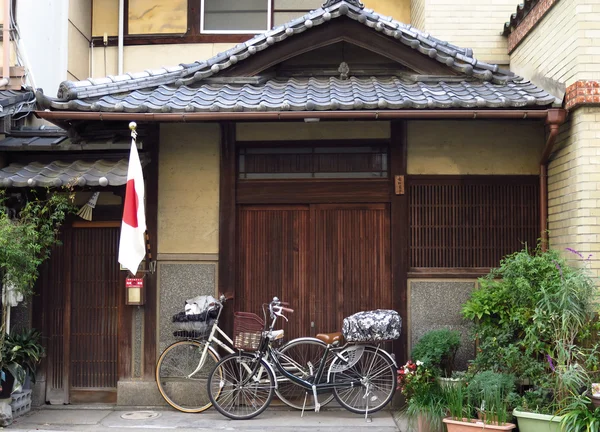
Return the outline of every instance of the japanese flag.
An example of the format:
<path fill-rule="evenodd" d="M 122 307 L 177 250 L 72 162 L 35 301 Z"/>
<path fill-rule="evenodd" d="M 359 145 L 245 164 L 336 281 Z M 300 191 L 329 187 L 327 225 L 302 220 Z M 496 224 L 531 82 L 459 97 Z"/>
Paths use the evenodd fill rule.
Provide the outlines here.
<path fill-rule="evenodd" d="M 135 141 L 133 138 L 129 160 L 124 207 L 120 239 L 118 260 L 121 265 L 135 275 L 141 262 L 146 254 L 145 239 L 146 222 L 144 208 L 144 196 L 145 192 L 142 168 Z"/>

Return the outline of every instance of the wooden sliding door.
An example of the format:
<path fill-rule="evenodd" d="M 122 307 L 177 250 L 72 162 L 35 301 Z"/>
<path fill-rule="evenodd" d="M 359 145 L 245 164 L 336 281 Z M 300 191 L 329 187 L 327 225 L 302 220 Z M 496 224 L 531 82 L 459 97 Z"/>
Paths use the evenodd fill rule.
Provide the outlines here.
<path fill-rule="evenodd" d="M 344 317 L 359 311 L 380 308 L 392 308 L 390 261 L 390 213 L 388 204 L 311 204 L 307 205 L 247 205 L 238 207 L 238 274 L 237 309 L 259 313 L 261 304 L 267 302 L 275 295 L 288 302 L 297 310 L 284 325 L 288 339 L 324 332 L 339 331 Z"/>

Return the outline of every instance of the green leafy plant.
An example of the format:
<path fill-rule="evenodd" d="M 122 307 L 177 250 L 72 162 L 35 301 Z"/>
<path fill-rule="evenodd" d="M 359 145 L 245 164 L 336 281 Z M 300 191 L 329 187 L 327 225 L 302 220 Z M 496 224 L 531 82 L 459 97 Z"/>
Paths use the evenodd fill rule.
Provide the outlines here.
<path fill-rule="evenodd" d="M 441 395 L 440 387 L 436 380 L 436 373 L 430 368 L 426 367 L 424 363 L 420 361 L 415 362 L 409 361 L 398 370 L 398 385 L 407 402 L 404 412 L 412 423 L 419 417 L 423 418 L 429 425 L 432 430 L 436 431 L 440 431 L 442 427 L 441 419 L 445 416 L 445 405 L 444 400 Z"/>
<path fill-rule="evenodd" d="M 589 382 L 585 368 L 592 348 L 586 341 L 594 333 L 596 324 L 594 320 L 596 293 L 595 285 L 587 270 L 590 257 L 585 258 L 576 251 L 568 248 L 569 257 L 578 256 L 579 262 L 572 264 L 557 251 L 537 249 L 531 253 L 525 249 L 502 259 L 500 268 L 492 270 L 487 277 L 480 279 L 480 285 L 463 308 L 463 316 L 474 322 L 474 336 L 479 343 L 476 357 L 472 365 L 474 371 L 490 370 L 512 374 L 521 382 L 528 382 L 538 389 L 524 397 L 520 406 L 535 406 L 538 413 L 555 414 L 566 406 L 568 398 Z"/>
<path fill-rule="evenodd" d="M 499 421 L 507 422 L 505 412 L 510 409 L 511 404 L 510 400 L 514 400 L 513 396 L 515 389 L 515 381 L 514 376 L 491 371 L 484 371 L 476 374 L 468 380 L 467 391 L 469 399 L 474 406 L 482 412 L 486 414 L 486 418 L 502 417 Z M 500 415 L 497 411 L 501 411 Z"/>
<path fill-rule="evenodd" d="M 44 347 L 40 344 L 41 335 L 39 331 L 31 328 L 20 333 L 12 333 L 6 336 L 5 343 L 6 349 L 12 354 L 12 360 L 21 366 L 30 377 L 33 383 L 35 383 L 35 373 L 38 365 L 45 353 Z"/>
<path fill-rule="evenodd" d="M 69 213 L 73 212 L 74 208 L 72 204 L 73 196 L 65 193 L 58 193 L 40 192 L 31 190 L 28 194 L 27 200 L 14 215 L 8 208 L 8 198 L 0 190 L 0 278 L 4 291 L 9 287 L 15 292 L 28 298 L 33 292 L 33 288 L 39 274 L 39 267 L 50 255 L 51 247 L 58 243 L 58 233 L 60 227 Z M 21 372 L 16 366 L 14 347 L 9 350 L 5 343 L 6 333 L 6 322 L 3 318 L 0 324 L 0 370 L 9 369 L 15 369 L 16 378 L 20 378 Z M 8 303 L 4 302 L 2 306 L 2 317 L 6 317 L 8 310 Z"/>
<path fill-rule="evenodd" d="M 424 336 L 419 339 L 412 350 L 411 357 L 424 363 L 426 367 L 435 369 L 440 374 L 446 377 L 451 376 L 457 351 L 460 346 L 460 332 L 447 329 L 439 329 L 427 332 Z"/>
<path fill-rule="evenodd" d="M 470 400 L 468 400 L 468 395 L 464 383 L 459 382 L 455 385 L 447 386 L 442 387 L 442 393 L 451 419 L 453 420 L 462 421 L 464 417 L 469 417 L 470 405 Z"/>
<path fill-rule="evenodd" d="M 589 408 L 590 400 L 584 396 L 580 396 L 573 398 L 570 405 L 564 409 L 561 422 L 561 432 L 596 432 L 600 430 L 600 407 L 593 410 Z"/>

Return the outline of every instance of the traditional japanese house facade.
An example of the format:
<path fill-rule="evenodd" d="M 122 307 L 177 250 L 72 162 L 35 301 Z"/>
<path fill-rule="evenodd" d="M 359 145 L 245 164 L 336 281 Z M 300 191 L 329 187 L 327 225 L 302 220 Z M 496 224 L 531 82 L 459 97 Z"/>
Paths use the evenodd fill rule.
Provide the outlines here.
<path fill-rule="evenodd" d="M 173 53 L 189 44 L 191 52 L 213 52 L 197 59 L 171 54 L 168 62 L 189 61 L 178 66 L 62 83 L 56 96 L 38 91 L 38 116 L 69 131 L 65 151 L 7 152 L 0 179 L 5 188 L 58 186 L 74 180 L 82 203 L 95 191 L 101 191 L 98 215 L 93 222 L 75 221 L 64 230 L 64 245 L 55 253 L 41 280 L 33 321 L 50 338 L 41 398 L 52 403 L 109 400 L 138 405 L 161 404 L 154 380 L 156 356 L 173 340 L 170 319 L 189 297 L 228 291 L 236 296 L 227 309 L 256 311 L 274 294 L 293 304 L 296 311 L 285 328 L 289 337 L 339 330 L 343 317 L 360 310 L 389 307 L 400 311 L 404 322 L 402 338 L 391 346 L 399 361 L 405 359 L 412 343 L 428 329 L 447 326 L 462 330 L 465 343 L 461 353 L 463 365 L 472 352 L 467 328 L 459 317 L 460 306 L 476 286 L 476 279 L 498 264 L 500 258 L 527 245 L 533 247 L 549 227 L 550 242 L 596 252 L 596 143 L 594 99 L 579 99 L 580 80 L 598 78 L 591 53 L 573 61 L 592 60 L 567 74 L 569 57 L 559 57 L 546 37 L 559 37 L 560 30 L 545 20 L 580 20 L 586 1 L 530 2 L 513 17 L 506 30 L 508 38 L 497 35 L 515 5 L 481 4 L 495 13 L 482 12 L 467 1 L 447 8 L 443 22 L 469 15 L 473 33 L 465 41 L 439 19 L 444 9 L 434 1 L 369 2 L 370 10 L 357 0 L 331 0 L 306 12 L 284 7 L 285 2 L 267 3 L 268 30 L 254 37 L 220 33 L 211 26 L 220 16 L 207 14 L 207 2 L 185 1 L 188 27 L 171 18 L 167 32 L 185 32 Z M 127 124 L 136 121 L 146 178 L 146 202 L 150 251 L 158 271 L 145 274 L 146 300 L 142 307 L 125 306 L 124 273 L 117 268 L 116 253 L 125 170 Z M 132 62 L 167 51 L 173 35 L 154 36 L 155 49 L 136 34 L 126 37 L 126 70 L 143 70 Z M 128 31 L 148 32 L 129 10 Z M 116 53 L 110 33 L 105 51 Z M 483 57 L 463 45 L 476 45 Z M 563 105 L 566 86 L 574 86 Z M 399 13 L 398 22 L 385 14 Z"/>

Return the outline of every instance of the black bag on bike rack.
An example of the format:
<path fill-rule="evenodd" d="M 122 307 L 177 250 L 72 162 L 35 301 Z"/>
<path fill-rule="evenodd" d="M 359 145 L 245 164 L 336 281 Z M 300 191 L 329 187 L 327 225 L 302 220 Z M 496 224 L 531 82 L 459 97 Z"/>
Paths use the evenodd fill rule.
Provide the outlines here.
<path fill-rule="evenodd" d="M 397 311 L 391 310 L 379 310 L 359 312 L 344 319 L 342 329 L 343 336 L 349 342 L 374 342 L 399 339 L 403 321 Z"/>

